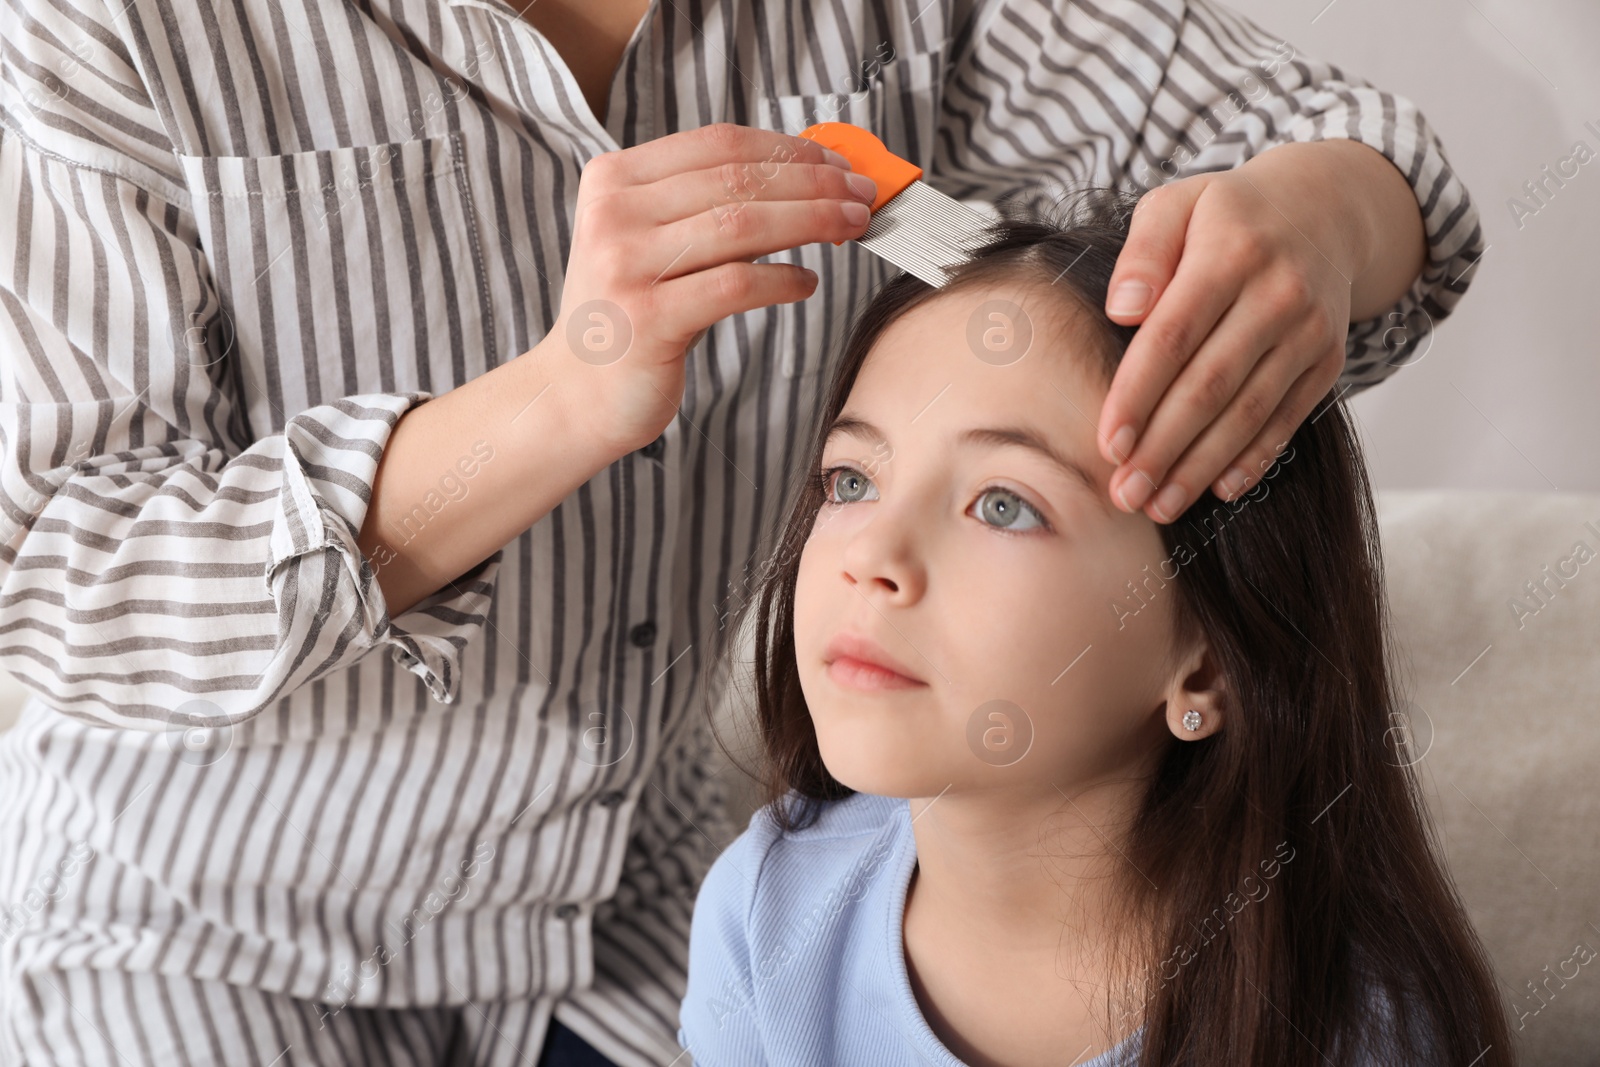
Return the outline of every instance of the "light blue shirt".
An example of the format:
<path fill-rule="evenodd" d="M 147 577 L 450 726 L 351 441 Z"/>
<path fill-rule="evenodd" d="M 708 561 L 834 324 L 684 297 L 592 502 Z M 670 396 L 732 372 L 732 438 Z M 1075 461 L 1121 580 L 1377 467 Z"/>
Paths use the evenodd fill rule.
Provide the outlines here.
<path fill-rule="evenodd" d="M 933 1032 L 918 1006 L 908 978 L 902 935 L 906 892 L 917 859 L 908 801 L 858 793 L 827 806 L 812 827 L 789 835 L 780 834 L 768 807 L 756 812 L 746 830 L 714 862 L 699 892 L 692 919 L 687 992 L 682 1004 L 678 1039 L 698 1067 L 867 1064 L 877 1067 L 965 1067 Z M 1143 1027 L 1123 1042 L 1077 1067 L 1116 1067 L 1137 1062 Z"/>

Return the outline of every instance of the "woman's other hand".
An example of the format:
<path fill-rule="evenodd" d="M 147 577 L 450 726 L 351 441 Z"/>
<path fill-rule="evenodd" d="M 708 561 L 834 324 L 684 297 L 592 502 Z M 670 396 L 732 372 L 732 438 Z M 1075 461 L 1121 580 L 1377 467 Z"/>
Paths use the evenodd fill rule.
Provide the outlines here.
<path fill-rule="evenodd" d="M 721 122 L 595 157 L 583 170 L 578 191 L 575 226 L 557 320 L 545 344 L 562 385 L 562 403 L 620 455 L 653 441 L 677 414 L 685 385 L 685 354 L 712 324 L 734 313 L 804 299 L 816 289 L 815 273 L 793 264 L 752 264 L 761 256 L 815 242 L 854 239 L 864 234 L 875 189 L 869 179 L 851 173 L 844 158 L 805 138 Z"/>
<path fill-rule="evenodd" d="M 1379 314 L 1402 298 L 1425 264 L 1421 211 L 1405 177 L 1381 154 L 1358 141 L 1334 140 L 1280 144 L 1232 170 L 1191 176 L 1151 190 L 1139 202 L 1108 293 L 1106 314 L 1119 324 L 1140 326 L 1115 375 L 1097 427 L 1101 452 L 1118 467 L 1110 481 L 1111 499 L 1129 512 L 1142 508 L 1156 522 L 1171 522 L 1210 485 L 1221 499 L 1232 500 L 1261 478 L 1297 428 L 1337 381 L 1344 366 L 1348 325 Z"/>

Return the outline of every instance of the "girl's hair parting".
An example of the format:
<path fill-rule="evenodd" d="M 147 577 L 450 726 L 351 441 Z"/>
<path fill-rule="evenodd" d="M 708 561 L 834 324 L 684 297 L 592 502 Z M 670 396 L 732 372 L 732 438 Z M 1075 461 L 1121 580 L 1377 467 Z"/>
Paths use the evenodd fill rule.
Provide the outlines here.
<path fill-rule="evenodd" d="M 1231 504 L 1205 490 L 1178 520 L 1158 527 L 1165 550 L 1158 589 L 1172 597 L 1175 648 L 1204 635 L 1229 697 L 1226 728 L 1202 740 L 1170 740 L 1140 804 L 1117 836 L 1116 894 L 1130 934 L 1108 933 L 1128 971 L 1123 988 L 1146 1028 L 1140 1066 L 1289 1067 L 1376 1063 L 1505 1066 L 1514 1063 L 1506 1019 L 1486 954 L 1467 918 L 1427 819 L 1388 663 L 1392 657 L 1374 507 L 1361 453 L 1343 404 L 1331 394 L 1298 429 L 1255 487 Z M 1114 325 L 1103 313 L 1109 281 L 1139 197 L 1116 189 L 1086 188 L 1051 205 L 1036 189 L 1005 199 L 983 243 L 940 290 L 904 273 L 878 288 L 853 318 L 783 524 L 733 632 L 753 617 L 755 702 L 766 802 L 784 830 L 803 829 L 827 803 L 852 794 L 825 767 L 798 679 L 792 626 L 799 559 L 824 496 L 818 471 L 827 428 L 838 415 L 870 350 L 888 325 L 930 298 L 1034 281 L 1058 294 L 1092 335 L 1107 385 L 1137 328 Z"/>

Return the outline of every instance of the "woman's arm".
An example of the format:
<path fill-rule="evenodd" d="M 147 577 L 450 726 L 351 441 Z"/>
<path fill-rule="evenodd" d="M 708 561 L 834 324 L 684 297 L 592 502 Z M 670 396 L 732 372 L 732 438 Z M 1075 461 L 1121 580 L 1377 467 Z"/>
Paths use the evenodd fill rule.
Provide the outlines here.
<path fill-rule="evenodd" d="M 443 701 L 453 700 L 463 650 L 482 629 L 500 558 L 485 559 L 438 597 L 403 615 L 388 612 L 356 545 L 377 465 L 397 421 L 427 394 L 369 394 L 346 397 L 293 414 L 279 433 L 252 440 L 239 399 L 240 374 L 229 365 L 222 310 L 185 190 L 176 182 L 172 154 L 151 148 L 161 121 L 133 84 L 112 84 L 129 69 L 107 61 L 98 75 L 60 82 L 65 44 L 83 38 L 80 13 L 38 2 L 0 15 L 0 197 L 9 205 L 0 227 L 0 664 L 57 710 L 95 723 L 146 730 L 227 725 L 249 718 L 293 691 L 380 649 L 396 654 Z"/>
<path fill-rule="evenodd" d="M 391 433 L 373 477 L 372 492 L 358 540 L 360 551 L 373 569 L 391 613 L 403 612 L 438 590 L 459 585 L 455 579 L 520 535 L 599 471 L 620 457 L 586 429 L 596 423 L 569 413 L 552 362 L 563 357 L 548 338 L 529 352 L 403 414 Z M 441 484 L 469 484 L 461 498 L 429 507 Z"/>

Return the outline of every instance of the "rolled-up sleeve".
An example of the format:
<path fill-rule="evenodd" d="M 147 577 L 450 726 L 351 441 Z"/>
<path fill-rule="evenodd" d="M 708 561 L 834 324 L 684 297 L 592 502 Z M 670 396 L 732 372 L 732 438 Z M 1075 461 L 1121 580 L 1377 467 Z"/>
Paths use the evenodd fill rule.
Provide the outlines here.
<path fill-rule="evenodd" d="M 1050 0 L 976 0 L 956 19 L 932 181 L 956 197 L 994 199 L 1033 185 L 1052 198 L 1072 185 L 1112 184 L 1139 192 L 1194 174 L 1231 169 L 1276 144 L 1346 138 L 1369 145 L 1390 160 L 1413 188 L 1423 221 L 1428 253 L 1424 270 L 1394 307 L 1350 327 L 1340 388 L 1348 398 L 1426 354 L 1433 328 L 1454 310 L 1484 249 L 1479 212 L 1417 105 L 1307 55 L 1226 6 L 1206 0 L 1124 0 L 1095 4 Z"/>
<path fill-rule="evenodd" d="M 0 241 L 0 664 L 58 711 L 104 725 L 148 730 L 233 724 L 248 719 L 294 690 L 383 648 L 424 681 L 436 701 L 455 700 L 463 650 L 483 628 L 501 557 L 498 552 L 412 608 L 391 619 L 370 562 L 357 546 L 379 460 L 396 421 L 430 394 L 419 392 L 349 396 L 297 412 L 278 433 L 251 439 L 239 396 L 241 374 L 215 325 L 221 316 L 188 203 L 131 159 L 121 168 L 103 151 L 93 165 L 43 148 L 25 127 L 62 121 L 60 113 L 25 115 L 0 110 L 0 196 L 9 206 Z"/>

